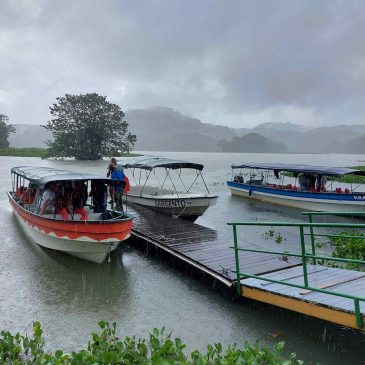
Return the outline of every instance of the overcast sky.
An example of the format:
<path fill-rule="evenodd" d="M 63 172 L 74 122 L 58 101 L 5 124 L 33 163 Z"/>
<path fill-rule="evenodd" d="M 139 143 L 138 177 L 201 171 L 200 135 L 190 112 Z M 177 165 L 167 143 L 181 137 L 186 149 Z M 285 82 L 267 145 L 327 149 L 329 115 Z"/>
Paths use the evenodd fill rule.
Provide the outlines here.
<path fill-rule="evenodd" d="M 168 106 L 184 114 L 199 118 L 204 122 L 235 127 L 251 127 L 261 122 L 291 122 L 306 125 L 365 124 L 365 1 L 301 1 L 185 0 L 102 0 L 0 0 L 0 112 L 9 116 L 12 123 L 43 124 L 50 118 L 49 109 L 56 97 L 65 94 L 95 92 L 108 96 L 109 100 L 120 105 L 123 110 L 156 106 Z"/>

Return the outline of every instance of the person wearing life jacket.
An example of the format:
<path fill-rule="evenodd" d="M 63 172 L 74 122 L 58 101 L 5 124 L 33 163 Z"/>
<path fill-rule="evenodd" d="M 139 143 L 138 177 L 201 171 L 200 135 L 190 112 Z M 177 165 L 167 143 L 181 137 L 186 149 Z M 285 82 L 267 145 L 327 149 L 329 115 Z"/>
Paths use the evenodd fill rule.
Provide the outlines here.
<path fill-rule="evenodd" d="M 33 186 L 23 191 L 23 194 L 20 196 L 19 201 L 24 203 L 27 204 L 33 204 L 36 194 L 36 187 Z"/>
<path fill-rule="evenodd" d="M 80 220 L 87 220 L 87 214 L 84 208 L 85 203 L 87 199 L 87 195 L 85 198 L 85 186 L 84 182 L 80 181 L 76 181 L 75 183 L 75 187 L 73 191 L 71 196 L 72 206 L 73 212 L 81 215 Z"/>
<path fill-rule="evenodd" d="M 123 193 L 126 194 L 130 191 L 130 183 L 128 178 L 125 174 L 124 179 L 124 180 L 126 184 L 123 190 Z"/>
<path fill-rule="evenodd" d="M 123 191 L 126 185 L 127 185 L 125 181 L 125 175 L 122 169 L 121 169 L 116 166 L 110 166 L 111 170 L 111 179 L 113 180 L 117 180 L 119 183 L 114 184 L 111 188 L 112 198 L 113 201 L 117 210 L 123 211 L 122 200 Z"/>
<path fill-rule="evenodd" d="M 56 214 L 60 214 L 62 216 L 63 220 L 67 220 L 68 218 L 68 212 L 69 214 L 68 205 L 69 207 L 67 196 L 63 195 L 61 195 L 57 198 L 55 206 L 55 212 Z"/>
<path fill-rule="evenodd" d="M 15 194 L 15 198 L 17 198 L 19 200 L 26 189 L 26 187 L 22 186 L 21 186 L 17 188 Z"/>

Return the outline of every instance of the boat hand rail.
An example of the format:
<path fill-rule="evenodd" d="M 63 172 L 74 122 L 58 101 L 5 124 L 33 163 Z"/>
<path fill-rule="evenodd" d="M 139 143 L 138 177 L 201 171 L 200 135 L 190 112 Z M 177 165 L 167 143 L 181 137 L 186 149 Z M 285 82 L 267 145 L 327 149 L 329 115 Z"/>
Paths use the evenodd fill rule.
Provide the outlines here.
<path fill-rule="evenodd" d="M 303 215 L 313 216 L 315 215 L 319 215 L 326 216 L 324 215 L 331 216 L 365 216 L 365 212 L 323 212 L 305 211 L 307 212 L 302 212 Z"/>
<path fill-rule="evenodd" d="M 231 271 L 236 274 L 236 283 L 237 293 L 241 296 L 242 286 L 241 279 L 252 278 L 272 283 L 281 284 L 287 286 L 321 293 L 353 300 L 354 304 L 354 310 L 357 328 L 364 328 L 364 319 L 360 309 L 360 302 L 365 302 L 365 297 L 358 296 L 332 290 L 325 289 L 318 287 L 311 286 L 309 282 L 307 263 L 310 259 L 313 265 L 317 265 L 317 260 L 330 261 L 349 263 L 364 265 L 365 261 L 320 255 L 316 255 L 314 240 L 313 228 L 317 227 L 326 228 L 361 228 L 365 229 L 365 224 L 341 223 L 305 223 L 283 222 L 228 222 L 227 224 L 233 227 L 233 246 L 229 247 L 234 250 L 235 258 L 235 270 Z M 239 252 L 247 252 L 278 255 L 285 257 L 296 257 L 301 259 L 302 265 L 303 285 L 291 283 L 281 280 L 272 279 L 258 275 L 253 275 L 247 272 L 241 271 Z M 295 253 L 263 250 L 245 248 L 238 245 L 238 236 L 237 227 L 295 227 L 299 229 L 300 245 L 301 250 L 300 254 Z M 305 237 L 311 235 L 311 252 L 307 252 Z M 310 234 L 305 234 L 305 228 L 310 228 Z"/>

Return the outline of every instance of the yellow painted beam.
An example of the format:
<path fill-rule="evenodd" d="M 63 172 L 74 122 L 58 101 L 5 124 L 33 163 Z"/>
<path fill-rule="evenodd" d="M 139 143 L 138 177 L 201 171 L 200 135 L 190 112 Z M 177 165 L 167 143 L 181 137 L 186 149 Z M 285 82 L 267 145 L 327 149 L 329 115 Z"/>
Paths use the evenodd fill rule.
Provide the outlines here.
<path fill-rule="evenodd" d="M 355 314 L 349 313 L 334 309 L 328 308 L 312 303 L 305 302 L 295 298 L 289 298 L 276 294 L 242 286 L 241 289 L 241 294 L 243 297 L 266 303 L 310 316 L 322 319 L 330 322 L 365 331 L 365 328 L 360 328 L 356 326 L 356 319 Z M 363 316 L 363 323 L 365 323 L 365 316 Z"/>

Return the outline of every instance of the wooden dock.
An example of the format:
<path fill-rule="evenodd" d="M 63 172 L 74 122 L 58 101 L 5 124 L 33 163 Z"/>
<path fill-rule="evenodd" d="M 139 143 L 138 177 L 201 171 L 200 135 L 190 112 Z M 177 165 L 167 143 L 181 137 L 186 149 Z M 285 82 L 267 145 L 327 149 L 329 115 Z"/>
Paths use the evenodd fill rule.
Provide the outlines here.
<path fill-rule="evenodd" d="M 356 318 L 354 310 L 354 301 L 350 299 L 327 294 L 319 292 L 292 287 L 285 285 L 285 282 L 299 285 L 303 285 L 303 273 L 302 266 L 282 270 L 266 275 L 261 276 L 270 279 L 284 281 L 283 285 L 252 278 L 241 280 L 241 296 L 263 302 L 325 320 L 348 327 L 355 328 L 359 328 L 356 323 Z M 365 273 L 357 271 L 334 268 L 324 266 L 307 264 L 308 276 L 310 286 L 362 297 L 365 297 Z M 360 309 L 363 319 L 363 323 L 365 323 L 365 303 L 360 301 Z M 361 330 L 365 330 L 364 326 Z"/>
<path fill-rule="evenodd" d="M 211 279 L 212 283 L 220 282 L 230 290 L 235 287 L 236 277 L 231 271 L 235 266 L 235 262 L 234 251 L 229 248 L 232 244 L 229 238 L 214 230 L 189 221 L 184 219 L 172 219 L 171 217 L 144 207 L 128 205 L 128 212 L 134 216 L 134 220 L 132 233 L 135 238 L 168 254 L 181 263 L 185 263 L 184 268 L 194 268 L 195 274 L 203 273 L 206 279 Z M 255 275 L 258 275 L 277 271 L 281 269 L 296 266 L 299 264 L 297 260 L 291 259 L 286 261 L 274 255 L 266 254 L 246 253 L 241 255 L 242 263 L 249 272 Z"/>
<path fill-rule="evenodd" d="M 183 219 L 173 219 L 169 216 L 159 213 L 143 207 L 128 205 L 128 212 L 134 216 L 133 236 L 134 242 L 161 252 L 186 272 L 210 282 L 214 288 L 218 285 L 232 294 L 236 293 L 235 257 L 232 248 L 232 237 L 228 237 L 217 231 Z M 301 263 L 297 258 L 289 257 L 283 257 L 266 253 L 243 252 L 239 254 L 240 266 L 244 268 L 244 272 L 249 274 L 282 281 L 282 284 L 267 282 L 253 278 L 241 279 L 241 296 L 314 317 L 345 326 L 359 329 L 354 310 L 354 304 L 352 300 L 322 293 L 286 286 L 285 282 L 294 284 L 303 285 L 303 271 Z M 356 271 L 307 264 L 309 278 L 311 286 L 365 297 L 365 273 Z M 363 323 L 365 323 L 365 302 L 360 302 Z M 363 325 L 360 329 L 365 330 Z"/>

